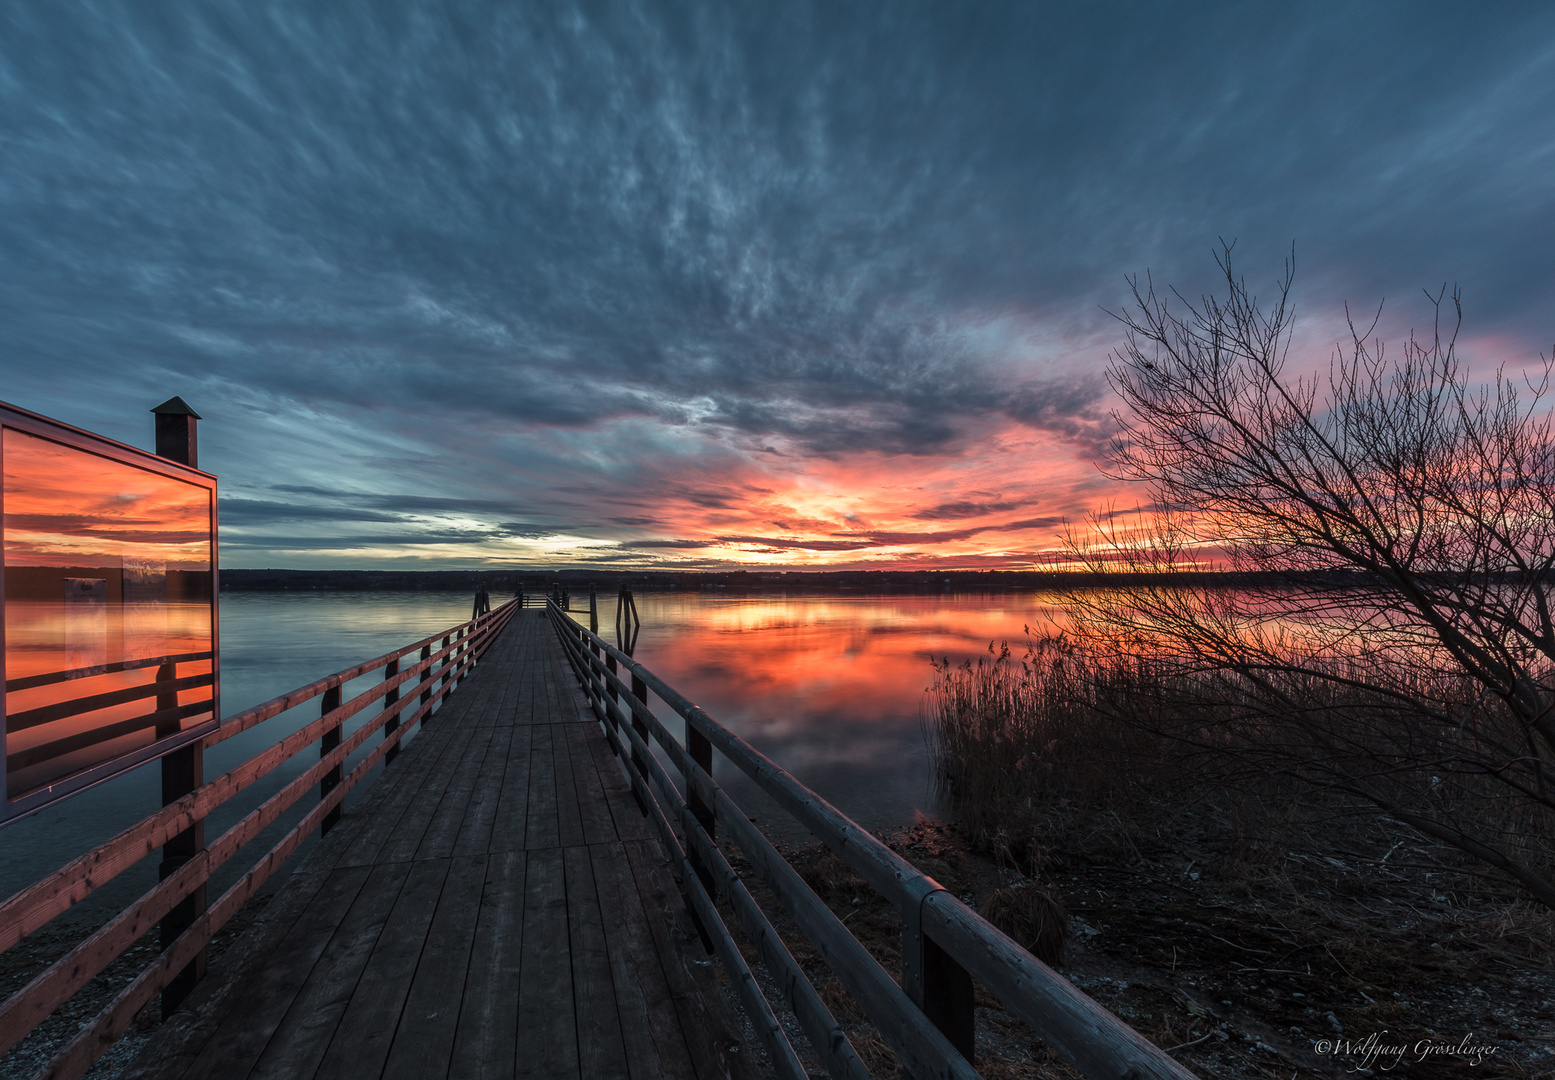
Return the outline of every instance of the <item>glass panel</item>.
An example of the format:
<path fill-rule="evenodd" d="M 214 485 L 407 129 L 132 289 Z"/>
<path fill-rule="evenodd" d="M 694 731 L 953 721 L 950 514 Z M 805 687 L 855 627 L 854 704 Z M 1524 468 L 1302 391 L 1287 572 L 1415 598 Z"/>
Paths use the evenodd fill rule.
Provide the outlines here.
<path fill-rule="evenodd" d="M 6 799 L 15 799 L 214 718 L 211 492 L 206 488 L 6 427 L 3 433 L 5 619 Z"/>

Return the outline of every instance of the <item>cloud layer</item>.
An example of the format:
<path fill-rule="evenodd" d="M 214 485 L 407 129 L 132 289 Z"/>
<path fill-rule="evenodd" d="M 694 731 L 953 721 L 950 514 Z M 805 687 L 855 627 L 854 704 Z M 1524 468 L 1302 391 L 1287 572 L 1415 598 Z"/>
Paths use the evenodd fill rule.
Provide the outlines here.
<path fill-rule="evenodd" d="M 403 559 L 427 562 L 1027 560 L 1105 493 L 1091 465 L 1111 429 L 1103 370 L 1126 274 L 1146 269 L 1193 292 L 1207 279 L 1216 237 L 1240 238 L 1244 268 L 1271 279 L 1293 240 L 1317 349 L 1339 308 L 1458 279 L 1485 351 L 1524 356 L 1549 337 L 1555 92 L 1548 80 L 1555 15 L 1534 7 L 1491 17 L 1450 6 L 1309 7 L 1248 17 L 1243 8 L 779 4 L 462 5 L 213 3 L 141 7 L 67 0 L 0 5 L 0 315 L 7 400 L 135 442 L 147 441 L 146 407 L 178 392 L 205 415 L 203 464 L 223 476 L 226 563 L 312 565 Z"/>

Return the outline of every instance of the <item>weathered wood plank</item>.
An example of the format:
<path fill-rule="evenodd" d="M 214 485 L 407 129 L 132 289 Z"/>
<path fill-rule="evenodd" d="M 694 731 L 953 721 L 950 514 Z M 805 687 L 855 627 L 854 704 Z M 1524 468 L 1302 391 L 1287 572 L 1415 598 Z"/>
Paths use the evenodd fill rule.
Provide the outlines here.
<path fill-rule="evenodd" d="M 580 1077 L 568 935 L 567 902 L 562 851 L 554 847 L 544 850 L 531 850 L 527 857 L 522 951 L 516 1037 L 516 1075 L 520 1077 Z"/>
<path fill-rule="evenodd" d="M 626 770 L 631 767 L 629 758 L 617 756 L 606 741 L 602 740 L 600 744 L 594 746 L 595 763 L 616 833 L 621 841 L 654 839 L 653 826 L 632 795 L 631 783 Z"/>
<path fill-rule="evenodd" d="M 526 844 L 531 745 L 534 728 L 531 724 L 513 725 L 509 747 L 509 759 L 502 778 L 502 786 L 495 816 L 488 842 L 488 851 L 523 851 Z"/>
<path fill-rule="evenodd" d="M 686 1038 L 675 1010 L 672 992 L 647 923 L 648 914 L 637 891 L 635 880 L 623 844 L 597 845 L 589 849 L 602 909 L 602 918 L 624 1039 L 631 1050 L 629 1065 L 633 1078 L 696 1076 Z"/>
<path fill-rule="evenodd" d="M 546 724 L 532 725 L 525 848 L 529 851 L 560 847 L 553 737 L 556 725 Z"/>
<path fill-rule="evenodd" d="M 370 858 L 372 862 L 409 861 L 413 859 L 447 790 L 468 761 L 468 751 L 479 730 L 477 726 L 464 722 L 466 717 L 450 718 L 446 728 L 446 749 L 436 764 L 422 779 L 415 794 L 377 851 L 360 850 L 358 858 Z M 392 779 L 390 772 L 386 772 L 383 779 Z M 365 848 L 360 840 L 357 847 Z"/>
<path fill-rule="evenodd" d="M 513 724 L 494 725 L 485 757 L 480 764 L 471 796 L 450 853 L 456 857 L 493 851 L 492 836 L 505 785 L 505 781 L 512 759 Z"/>
<path fill-rule="evenodd" d="M 487 875 L 476 918 L 474 944 L 464 986 L 458 1024 L 448 1076 L 477 1080 L 506 1080 L 514 1076 L 517 1021 L 516 1003 L 519 999 L 526 869 L 526 855 L 521 850 L 490 855 L 487 864 Z"/>
<path fill-rule="evenodd" d="M 385 1080 L 418 1080 L 448 1074 L 477 925 L 472 915 L 479 910 L 487 875 L 487 858 L 483 855 L 452 860 L 430 929 L 418 957 L 410 987 L 382 1075 Z"/>
<path fill-rule="evenodd" d="M 319 1075 L 336 1080 L 351 1080 L 380 1077 L 392 1044 L 418 963 L 450 868 L 449 860 L 412 863 L 389 920 L 375 943 L 360 979 L 317 1070 Z"/>
<path fill-rule="evenodd" d="M 326 876 L 322 887 L 285 934 L 284 948 L 274 949 L 234 998 L 228 1013 L 187 1071 L 190 1077 L 210 1076 L 242 1080 L 260 1057 L 339 928 L 343 914 L 350 909 L 370 875 L 368 867 L 342 869 Z"/>
<path fill-rule="evenodd" d="M 578 788 L 573 770 L 569 732 L 579 725 L 569 724 L 550 725 L 552 748 L 552 765 L 557 797 L 557 824 L 559 845 L 565 847 L 580 846 L 585 840 Z"/>
<path fill-rule="evenodd" d="M 366 884 L 354 902 L 250 1074 L 256 1080 L 289 1080 L 302 1076 L 313 1076 L 350 1002 L 374 948 L 389 920 L 411 867 L 407 864 L 390 864 L 372 868 Z M 210 1073 L 214 1080 L 221 1080 L 222 1072 Z"/>
<path fill-rule="evenodd" d="M 579 1032 L 579 1064 L 583 1077 L 628 1079 L 629 1073 L 603 926 L 600 902 L 587 847 L 575 846 L 563 850 L 574 1004 Z"/>
<path fill-rule="evenodd" d="M 562 727 L 569 750 L 569 759 L 573 773 L 573 784 L 584 842 L 592 844 L 613 842 L 618 839 L 594 752 L 594 743 L 604 743 L 604 737 L 597 724 L 581 723 Z"/>
<path fill-rule="evenodd" d="M 471 736 L 463 751 L 463 760 L 457 763 L 428 820 L 420 843 L 410 857 L 418 861 L 451 857 L 459 832 L 472 799 L 481 770 L 480 765 L 487 757 L 495 729 L 491 726 L 479 724 L 474 716 L 467 716 L 464 722 L 472 727 Z"/>

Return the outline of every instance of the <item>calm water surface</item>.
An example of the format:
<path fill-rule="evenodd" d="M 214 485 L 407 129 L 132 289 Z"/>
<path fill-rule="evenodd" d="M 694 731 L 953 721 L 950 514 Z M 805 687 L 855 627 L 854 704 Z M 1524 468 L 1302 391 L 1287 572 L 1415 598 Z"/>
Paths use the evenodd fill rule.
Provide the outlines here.
<path fill-rule="evenodd" d="M 932 596 L 731 596 L 722 591 L 639 592 L 635 598 L 642 623 L 635 656 L 723 723 L 869 828 L 888 828 L 933 815 L 930 775 L 920 720 L 931 655 L 958 658 L 981 654 L 992 639 L 1023 640 L 1023 624 L 1040 624 L 1051 611 L 1051 598 L 1038 594 Z M 462 593 L 231 593 L 221 596 L 222 712 L 227 715 L 470 617 L 470 597 Z M 0 830 L 0 897 L 9 894 L 154 810 L 159 803 L 160 771 L 153 763 Z M 208 752 L 205 775 L 215 777 L 318 716 L 312 701 Z M 721 758 L 714 766 L 719 780 L 772 834 L 794 841 L 803 834 Z M 308 766 L 309 752 L 273 773 L 207 822 L 211 839 Z M 80 914 L 122 905 L 156 881 L 153 858 L 100 892 Z M 615 612 L 615 595 L 600 595 L 601 628 L 610 638 Z M 213 897 L 253 860 L 240 857 L 213 883 Z M 289 825 L 283 819 L 259 843 L 274 843 Z M 369 676 L 345 688 L 348 697 L 380 676 Z M 676 717 L 655 699 L 655 710 L 668 721 Z"/>
<path fill-rule="evenodd" d="M 729 596 L 721 591 L 636 593 L 642 624 L 635 657 L 716 718 L 863 825 L 874 830 L 912 823 L 919 815 L 934 816 L 931 778 L 921 721 L 925 692 L 932 680 L 929 656 L 959 659 L 985 653 L 990 640 L 1024 641 L 1024 625 L 1044 625 L 1053 608 L 1051 595 Z M 715 777 L 773 834 L 790 841 L 804 836 L 788 817 L 715 753 Z M 615 597 L 600 597 L 600 621 L 608 639 L 613 636 Z M 661 717 L 673 717 L 667 708 L 655 708 Z"/>

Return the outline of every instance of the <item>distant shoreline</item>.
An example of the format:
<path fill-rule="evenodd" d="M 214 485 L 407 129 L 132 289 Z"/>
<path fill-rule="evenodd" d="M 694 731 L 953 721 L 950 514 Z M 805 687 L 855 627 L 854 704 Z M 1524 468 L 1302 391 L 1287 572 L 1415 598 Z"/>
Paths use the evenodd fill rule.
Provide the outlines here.
<path fill-rule="evenodd" d="M 1092 587 L 1144 586 L 1169 581 L 1179 585 L 1242 587 L 1285 583 L 1287 579 L 1271 574 L 1186 572 L 1171 575 L 1112 574 L 1048 571 L 652 571 L 624 572 L 617 570 L 358 570 L 225 569 L 220 572 L 221 591 L 457 591 L 473 591 L 479 583 L 498 595 L 515 592 L 544 593 L 557 584 L 576 595 L 592 586 L 601 593 L 612 593 L 622 587 L 635 590 L 732 590 L 751 593 L 820 592 L 941 594 L 945 593 L 1038 591 Z M 1359 575 L 1330 575 L 1321 582 L 1336 587 L 1361 585 Z"/>

